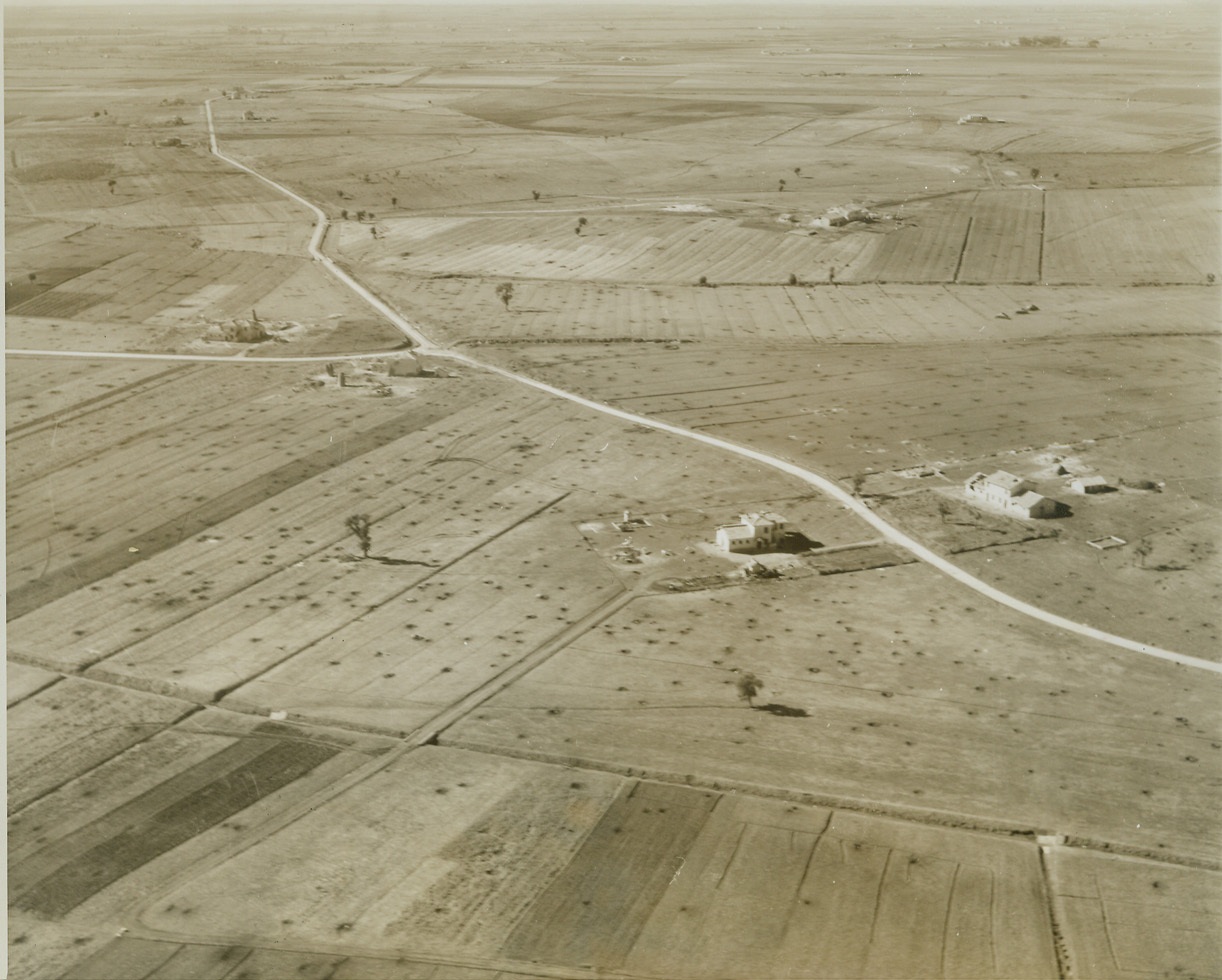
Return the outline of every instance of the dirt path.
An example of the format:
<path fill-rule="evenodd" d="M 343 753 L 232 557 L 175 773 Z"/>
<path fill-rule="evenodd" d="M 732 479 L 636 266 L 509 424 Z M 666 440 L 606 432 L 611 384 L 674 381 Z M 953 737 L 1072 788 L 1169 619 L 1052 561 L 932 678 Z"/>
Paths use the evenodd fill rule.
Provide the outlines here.
<path fill-rule="evenodd" d="M 309 253 L 335 277 L 395 325 L 420 351 L 469 365 L 613 417 L 692 440 L 747 458 L 792 476 L 823 492 L 879 531 L 884 538 L 964 586 L 1008 608 L 1049 625 L 1112 646 L 1192 668 L 1222 674 L 1222 664 L 1158 648 L 1106 632 L 1047 611 L 1008 594 L 966 572 L 890 524 L 831 479 L 786 460 L 706 434 L 603 404 L 535 379 L 478 360 L 467 355 L 437 347 L 416 327 L 322 253 L 321 246 L 330 222 L 323 211 L 294 192 L 222 153 L 218 148 L 209 101 L 205 103 L 211 150 L 216 156 L 305 206 L 316 216 L 317 224 L 309 244 Z M 77 356 L 98 356 L 84 353 Z"/>

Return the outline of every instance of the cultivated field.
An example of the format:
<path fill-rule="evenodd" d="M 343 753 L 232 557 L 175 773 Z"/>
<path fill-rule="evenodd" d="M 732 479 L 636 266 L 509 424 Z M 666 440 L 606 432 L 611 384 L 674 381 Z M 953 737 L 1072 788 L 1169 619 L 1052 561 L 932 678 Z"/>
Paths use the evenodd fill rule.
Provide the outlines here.
<path fill-rule="evenodd" d="M 655 976 L 780 976 L 798 968 L 810 975 L 869 974 L 1006 976 L 1046 974 L 1054 962 L 1034 845 L 963 832 L 923 828 L 816 807 L 760 800 L 527 762 L 509 762 L 449 749 L 426 749 L 384 770 L 352 792 L 158 902 L 143 918 L 153 928 L 205 937 L 248 928 L 291 948 L 329 933 L 372 954 L 393 948 L 408 934 L 424 954 L 448 955 L 476 966 L 547 963 L 583 976 L 608 969 Z M 304 854 L 320 856 L 320 873 L 342 891 L 342 901 L 323 903 L 295 886 L 293 868 Z M 743 922 L 754 920 L 763 906 L 769 910 L 753 941 L 743 942 Z"/>
<path fill-rule="evenodd" d="M 562 7 L 145 7 L 126 16 L 13 7 L 5 11 L 10 968 L 22 980 L 713 978 L 1216 976 L 1221 722 L 1215 661 L 1222 585 L 1218 466 L 1219 38 L 1205 6 L 954 9 L 819 7 L 596 8 Z M 1048 612 L 1197 659 L 1171 663 L 1015 612 L 933 568 L 864 519 L 864 507 L 984 581 Z M 1029 522 L 980 509 L 962 490 L 975 471 L 1011 470 L 1066 506 L 1059 518 Z M 406 346 L 372 300 L 384 300 L 433 343 L 420 376 L 367 380 L 359 354 Z M 774 551 L 728 555 L 713 546 L 716 527 L 748 512 L 781 512 L 794 532 Z M 759 462 L 639 423 L 652 419 L 718 437 L 837 479 L 856 508 Z M 621 418 L 522 383 L 530 377 L 644 418 Z M 1096 474 L 1113 492 L 1075 495 L 1071 481 Z M 306 251 L 315 233 L 334 267 Z"/>
<path fill-rule="evenodd" d="M 981 604 L 915 564 L 897 568 L 755 583 L 741 591 L 640 597 L 454 727 L 442 742 L 565 763 L 820 802 L 840 800 L 867 812 L 889 812 L 945 824 L 1066 834 L 1136 851 L 1210 862 L 1217 819 L 1209 812 L 1219 765 L 1218 732 L 1210 697 L 1183 673 L 1168 682 L 1162 665 L 1059 636 L 1017 615 L 991 616 L 986 631 L 976 622 Z M 752 711 L 736 696 L 735 680 L 741 670 L 758 674 L 765 688 L 757 700 L 778 710 Z"/>

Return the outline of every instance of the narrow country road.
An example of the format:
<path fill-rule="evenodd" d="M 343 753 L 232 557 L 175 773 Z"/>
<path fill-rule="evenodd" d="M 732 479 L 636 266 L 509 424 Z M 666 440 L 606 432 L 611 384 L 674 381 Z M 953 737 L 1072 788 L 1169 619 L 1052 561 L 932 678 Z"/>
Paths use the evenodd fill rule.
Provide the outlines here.
<path fill-rule="evenodd" d="M 450 359 L 623 420 L 694 441 L 758 462 L 794 477 L 823 492 L 879 531 L 886 539 L 958 583 L 1003 606 L 1056 628 L 1122 649 L 1192 668 L 1222 675 L 1222 664 L 1140 643 L 1054 614 L 1017 598 L 973 576 L 890 524 L 830 478 L 778 457 L 707 434 L 610 406 L 506 369 L 483 362 L 459 352 L 437 347 L 413 324 L 333 262 L 320 249 L 330 223 L 324 211 L 291 190 L 221 152 L 217 144 L 210 99 L 205 104 L 211 151 L 220 159 L 254 177 L 309 209 L 316 217 L 316 226 L 308 247 L 310 255 L 334 276 L 397 327 L 423 353 Z M 105 356 L 94 352 L 74 352 L 81 356 Z M 206 359 L 185 355 L 178 359 Z M 250 362 L 274 360 L 261 358 Z M 216 358 L 232 362 L 233 358 Z"/>

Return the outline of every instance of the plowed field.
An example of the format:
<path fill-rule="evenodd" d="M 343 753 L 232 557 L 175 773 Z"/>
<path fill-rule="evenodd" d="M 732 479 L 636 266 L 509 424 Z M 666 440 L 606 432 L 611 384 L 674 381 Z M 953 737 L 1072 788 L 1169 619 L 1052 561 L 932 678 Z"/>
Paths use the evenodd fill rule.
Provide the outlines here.
<path fill-rule="evenodd" d="M 337 801 L 180 889 L 145 917 L 150 926 L 226 932 L 251 927 L 289 946 L 332 931 L 369 954 L 410 947 L 472 963 L 540 963 L 554 969 L 627 970 L 631 975 L 736 977 L 878 974 L 1033 976 L 1054 970 L 1050 928 L 1039 898 L 1039 864 L 1034 845 L 772 801 L 754 800 L 531 763 L 491 763 L 479 754 L 425 748 Z M 307 850 L 340 890 L 341 901 L 320 904 L 292 885 L 291 867 Z"/>

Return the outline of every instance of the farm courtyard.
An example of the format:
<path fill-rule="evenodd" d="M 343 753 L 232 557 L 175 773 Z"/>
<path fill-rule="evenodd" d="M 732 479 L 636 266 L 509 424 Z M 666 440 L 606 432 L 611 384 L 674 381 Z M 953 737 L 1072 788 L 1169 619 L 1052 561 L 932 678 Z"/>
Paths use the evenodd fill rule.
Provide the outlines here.
<path fill-rule="evenodd" d="M 724 6 L 423 6 L 136 7 L 120 21 L 103 9 L 5 9 L 8 975 L 19 980 L 543 980 L 810 980 L 847 977 L 1222 978 L 1222 431 L 1219 390 L 1221 39 L 1208 6 Z M 978 477 L 1051 502 L 1041 518 L 968 492 Z M 779 518 L 779 537 L 727 553 L 721 538 Z"/>

